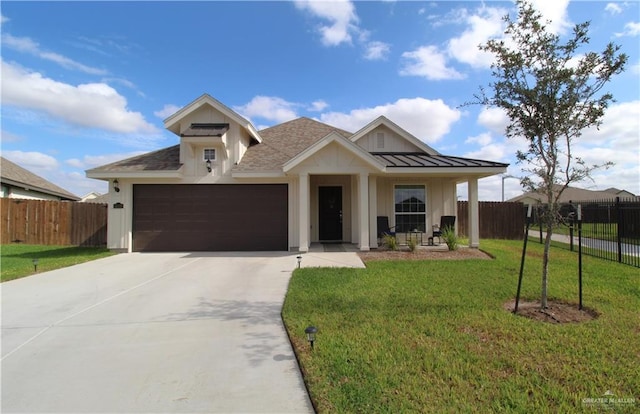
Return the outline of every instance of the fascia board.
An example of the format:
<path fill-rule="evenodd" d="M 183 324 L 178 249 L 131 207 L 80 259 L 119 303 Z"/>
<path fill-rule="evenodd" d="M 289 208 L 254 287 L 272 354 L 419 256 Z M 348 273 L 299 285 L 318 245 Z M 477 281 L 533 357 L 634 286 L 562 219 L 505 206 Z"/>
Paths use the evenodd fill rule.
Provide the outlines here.
<path fill-rule="evenodd" d="M 381 171 L 385 170 L 385 166 L 382 164 L 370 154 L 362 149 L 356 144 L 345 138 L 335 132 L 332 132 L 324 138 L 310 146 L 283 165 L 283 171 L 286 173 L 310 157 L 330 144 L 334 142 L 341 146 L 348 151 L 359 157 L 373 167 Z"/>
<path fill-rule="evenodd" d="M 281 178 L 287 176 L 281 171 L 274 171 L 270 172 L 232 172 L 232 177 L 241 179 L 244 178 L 256 179 L 261 178 Z"/>
<path fill-rule="evenodd" d="M 101 172 L 97 172 L 85 171 L 87 178 L 107 180 L 118 178 L 118 179 L 123 178 L 183 178 L 182 170 L 177 170 L 175 171 L 156 171 L 134 172 L 119 172 L 115 171 Z"/>
<path fill-rule="evenodd" d="M 418 174 L 423 175 L 439 175 L 456 176 L 473 177 L 481 178 L 504 173 L 506 172 L 506 167 L 486 167 L 482 168 L 474 167 L 423 167 L 386 167 L 386 172 L 389 174 L 404 175 Z"/>
<path fill-rule="evenodd" d="M 70 193 L 67 194 L 53 190 L 48 189 L 33 185 L 24 183 L 6 178 L 2 178 L 0 181 L 1 183 L 11 187 L 19 188 L 24 190 L 37 192 L 46 195 L 54 196 L 63 198 L 68 199 L 72 199 L 72 195 L 75 199 L 80 200 L 81 198 L 74 195 Z"/>

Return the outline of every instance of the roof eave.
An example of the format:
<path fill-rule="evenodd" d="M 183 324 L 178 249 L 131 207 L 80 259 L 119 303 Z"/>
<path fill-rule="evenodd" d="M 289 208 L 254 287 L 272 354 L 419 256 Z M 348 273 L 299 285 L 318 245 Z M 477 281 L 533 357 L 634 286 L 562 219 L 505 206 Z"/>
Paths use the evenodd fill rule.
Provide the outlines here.
<path fill-rule="evenodd" d="M 0 181 L 1 182 L 6 185 L 23 189 L 29 191 L 33 191 L 48 195 L 62 198 L 66 200 L 79 201 L 81 198 L 70 193 L 68 194 L 48 189 L 43 188 L 38 186 L 27 184 L 13 180 L 2 177 Z"/>
<path fill-rule="evenodd" d="M 87 178 L 105 180 L 125 178 L 183 178 L 182 167 L 178 170 L 173 170 L 169 171 L 163 170 L 149 170 L 142 172 L 120 171 L 93 171 L 89 170 L 85 171 Z"/>

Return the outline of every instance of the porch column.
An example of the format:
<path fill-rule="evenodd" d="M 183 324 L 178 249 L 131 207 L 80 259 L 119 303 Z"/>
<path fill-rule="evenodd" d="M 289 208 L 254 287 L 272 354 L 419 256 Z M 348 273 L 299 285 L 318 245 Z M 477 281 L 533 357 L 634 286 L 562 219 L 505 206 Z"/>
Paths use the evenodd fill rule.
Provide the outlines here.
<path fill-rule="evenodd" d="M 479 248 L 479 220 L 478 197 L 478 181 L 476 177 L 468 179 L 468 220 L 469 246 L 472 248 Z"/>
<path fill-rule="evenodd" d="M 378 248 L 377 227 L 377 176 L 369 176 L 369 230 L 370 234 L 369 241 L 369 246 Z"/>
<path fill-rule="evenodd" d="M 299 176 L 299 252 L 309 252 L 309 239 L 310 217 L 310 181 L 308 173 L 301 173 Z"/>
<path fill-rule="evenodd" d="M 358 185 L 359 201 L 358 205 L 359 209 L 359 247 L 361 251 L 370 251 L 369 242 L 369 190 L 368 173 L 360 173 L 358 176 Z"/>

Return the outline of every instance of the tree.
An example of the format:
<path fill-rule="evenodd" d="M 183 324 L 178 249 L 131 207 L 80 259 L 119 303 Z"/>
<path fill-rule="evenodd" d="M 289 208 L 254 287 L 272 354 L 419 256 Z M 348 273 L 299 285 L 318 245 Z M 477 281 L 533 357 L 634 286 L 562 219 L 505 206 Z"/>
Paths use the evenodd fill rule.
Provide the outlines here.
<path fill-rule="evenodd" d="M 472 103 L 501 108 L 506 112 L 510 120 L 505 132 L 506 138 L 525 138 L 528 145 L 527 149 L 517 151 L 517 162 L 528 175 L 520 181 L 525 191 L 534 191 L 543 195 L 546 205 L 541 214 L 541 219 L 546 232 L 543 255 L 541 305 L 543 309 L 547 307 L 548 268 L 550 244 L 554 228 L 561 220 L 558 200 L 570 183 L 590 179 L 593 170 L 610 167 L 612 163 L 603 160 L 601 164 L 590 165 L 572 153 L 572 146 L 586 128 L 599 127 L 606 108 L 613 99 L 612 94 L 601 91 L 611 77 L 624 71 L 628 56 L 620 52 L 620 47 L 610 42 L 601 53 L 592 52 L 582 53 L 581 49 L 589 43 L 588 31 L 590 22 L 576 24 L 567 42 L 562 44 L 559 35 L 549 32 L 542 22 L 542 15 L 526 0 L 516 0 L 518 19 L 512 20 L 508 15 L 503 18 L 506 25 L 505 38 L 490 40 L 479 48 L 495 55 L 492 71 L 493 82 L 489 84 L 490 94 L 482 87 Z"/>

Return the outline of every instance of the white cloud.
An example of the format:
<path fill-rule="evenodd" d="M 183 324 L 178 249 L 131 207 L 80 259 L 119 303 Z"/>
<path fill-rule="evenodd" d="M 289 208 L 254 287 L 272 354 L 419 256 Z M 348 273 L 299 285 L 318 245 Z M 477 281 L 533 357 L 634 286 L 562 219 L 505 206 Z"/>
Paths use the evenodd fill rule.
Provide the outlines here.
<path fill-rule="evenodd" d="M 568 17 L 567 8 L 570 0 L 533 0 L 532 3 L 535 9 L 541 13 L 544 21 L 548 20 L 552 22 L 547 27 L 552 33 L 559 34 L 564 33 L 573 26 Z"/>
<path fill-rule="evenodd" d="M 6 47 L 36 56 L 42 59 L 53 62 L 67 69 L 77 70 L 86 73 L 96 75 L 105 75 L 109 72 L 103 69 L 88 66 L 61 55 L 53 52 L 46 51 L 41 49 L 38 43 L 27 37 L 15 37 L 6 33 L 2 35 L 2 44 Z"/>
<path fill-rule="evenodd" d="M 496 143 L 496 144 L 485 145 L 480 149 L 475 151 L 471 151 L 464 154 L 463 157 L 475 159 L 489 160 L 494 161 L 504 162 L 508 161 L 511 155 L 507 153 L 504 145 Z"/>
<path fill-rule="evenodd" d="M 493 132 L 500 135 L 504 135 L 506 128 L 510 121 L 508 116 L 505 111 L 501 108 L 495 107 L 484 107 L 481 111 L 478 116 L 477 123 Z"/>
<path fill-rule="evenodd" d="M 323 100 L 319 100 L 312 102 L 310 106 L 306 109 L 309 111 L 318 112 L 320 112 L 326 109 L 329 105 L 328 103 L 327 103 Z"/>
<path fill-rule="evenodd" d="M 13 142 L 18 142 L 23 140 L 23 137 L 7 131 L 5 130 L 1 130 L 0 133 L 0 142 L 6 143 Z"/>
<path fill-rule="evenodd" d="M 605 7 L 605 11 L 606 11 L 613 15 L 614 14 L 620 14 L 622 11 L 622 9 L 619 4 L 615 3 L 608 3 Z"/>
<path fill-rule="evenodd" d="M 378 41 L 373 41 L 366 44 L 366 49 L 364 55 L 365 59 L 370 60 L 382 60 L 386 59 L 390 51 L 390 45 L 386 43 Z"/>
<path fill-rule="evenodd" d="M 121 95 L 113 88 L 103 83 L 80 84 L 76 86 L 56 81 L 36 72 L 31 72 L 19 66 L 2 61 L 2 75 L 3 79 L 2 96 L 3 105 L 15 106 L 45 113 L 70 124 L 90 128 L 96 128 L 119 133 L 134 133 L 155 134 L 159 132 L 155 126 L 147 122 L 142 114 L 138 112 L 133 112 L 128 109 L 126 98 Z"/>
<path fill-rule="evenodd" d="M 430 80 L 440 80 L 461 79 L 466 77 L 451 67 L 447 67 L 446 56 L 436 46 L 430 45 L 422 46 L 413 51 L 403 53 L 402 56 L 403 61 L 400 75 L 407 76 L 417 76 L 424 77 Z"/>
<path fill-rule="evenodd" d="M 352 35 L 359 31 L 357 24 L 359 20 L 355 12 L 355 8 L 352 2 L 347 0 L 331 1 L 298 0 L 293 3 L 299 9 L 309 12 L 315 16 L 328 21 L 329 25 L 321 25 L 318 30 L 321 34 L 322 42 L 325 46 L 336 46 L 345 43 L 352 43 Z"/>
<path fill-rule="evenodd" d="M 400 99 L 395 102 L 370 108 L 365 108 L 353 110 L 348 113 L 332 112 L 321 115 L 321 121 L 353 132 L 357 131 L 382 114 L 418 138 L 427 143 L 433 143 L 437 141 L 450 131 L 451 125 L 460 119 L 461 115 L 459 110 L 449 107 L 441 100 L 430 100 L 422 98 L 414 98 L 412 99 Z"/>
<path fill-rule="evenodd" d="M 465 141 L 466 144 L 477 144 L 483 146 L 489 145 L 492 141 L 493 140 L 491 134 L 486 132 L 479 135 L 472 137 L 467 138 Z"/>
<path fill-rule="evenodd" d="M 38 152 L 10 151 L 2 151 L 3 156 L 22 167 L 36 174 L 45 171 L 53 171 L 59 169 L 59 163 L 54 157 Z"/>
<path fill-rule="evenodd" d="M 154 112 L 154 115 L 159 118 L 164 119 L 165 119 L 174 114 L 182 108 L 178 106 L 171 104 L 166 104 L 162 109 Z"/>
<path fill-rule="evenodd" d="M 460 12 L 460 17 L 468 26 L 460 36 L 450 39 L 447 45 L 447 51 L 450 56 L 461 62 L 469 64 L 473 67 L 488 68 L 494 60 L 494 56 L 488 52 L 481 51 L 478 46 L 485 43 L 491 38 L 497 38 L 502 37 L 503 31 L 503 24 L 502 20 L 503 16 L 507 14 L 507 9 L 488 7 L 483 6 L 474 14 L 467 13 L 466 10 Z"/>
<path fill-rule="evenodd" d="M 279 97 L 259 96 L 255 96 L 250 102 L 245 105 L 233 107 L 233 108 L 247 118 L 252 118 L 257 117 L 261 118 L 279 123 L 291 120 L 297 117 L 295 107 L 299 105 L 287 101 Z"/>
<path fill-rule="evenodd" d="M 0 24 L 3 24 L 9 21 L 10 19 L 5 16 L 1 14 L 0 15 Z"/>
<path fill-rule="evenodd" d="M 615 33 L 616 38 L 617 37 L 621 37 L 625 36 L 634 37 L 640 35 L 640 22 L 627 22 L 624 27 L 624 31 L 622 32 Z"/>

